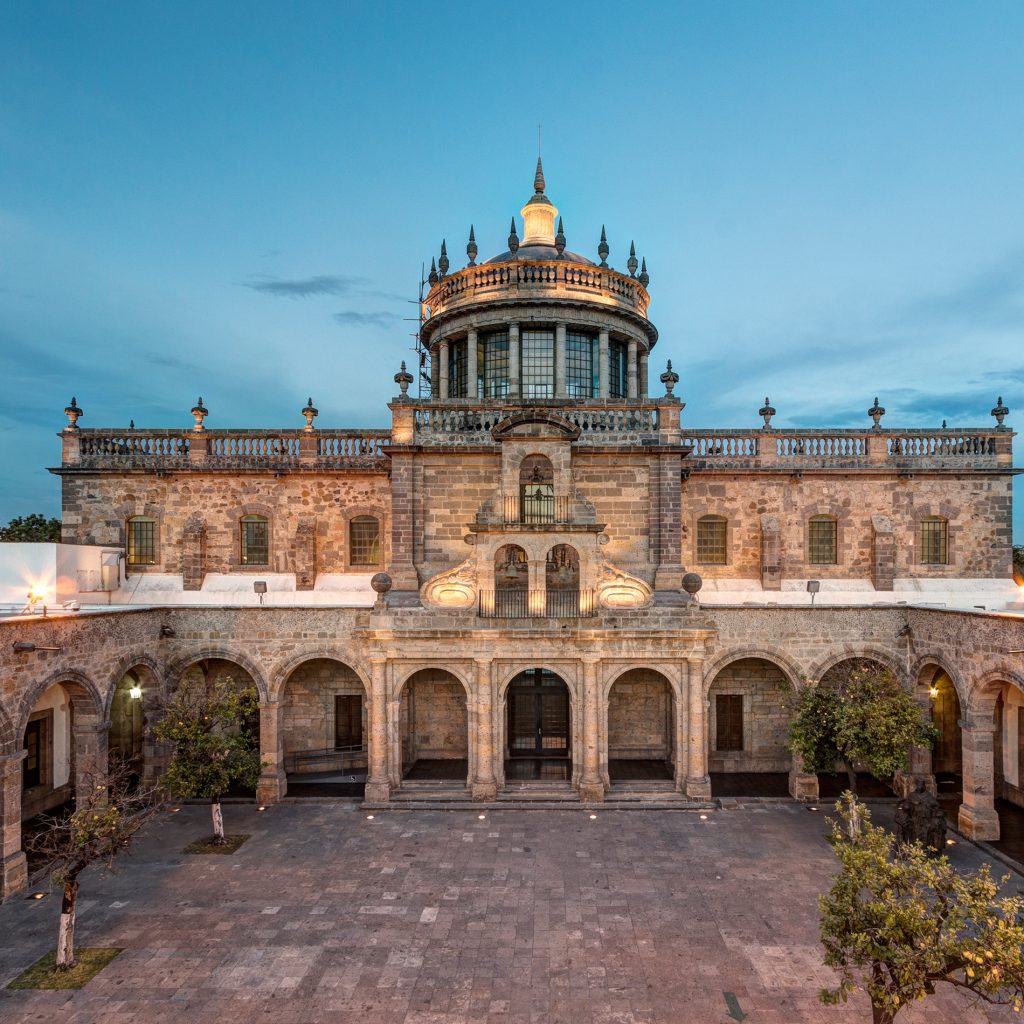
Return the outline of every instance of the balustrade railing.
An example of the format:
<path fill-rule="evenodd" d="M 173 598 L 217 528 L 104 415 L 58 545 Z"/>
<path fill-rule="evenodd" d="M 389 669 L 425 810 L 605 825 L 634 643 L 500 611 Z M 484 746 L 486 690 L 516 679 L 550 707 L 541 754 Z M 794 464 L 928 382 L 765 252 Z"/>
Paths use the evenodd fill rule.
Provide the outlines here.
<path fill-rule="evenodd" d="M 479 592 L 478 615 L 484 618 L 575 618 L 591 616 L 596 612 L 593 590 L 550 590 L 500 589 Z"/>
<path fill-rule="evenodd" d="M 571 521 L 571 502 L 567 495 L 529 493 L 529 489 L 525 495 L 503 495 L 503 523 L 517 525 L 565 524 Z"/>

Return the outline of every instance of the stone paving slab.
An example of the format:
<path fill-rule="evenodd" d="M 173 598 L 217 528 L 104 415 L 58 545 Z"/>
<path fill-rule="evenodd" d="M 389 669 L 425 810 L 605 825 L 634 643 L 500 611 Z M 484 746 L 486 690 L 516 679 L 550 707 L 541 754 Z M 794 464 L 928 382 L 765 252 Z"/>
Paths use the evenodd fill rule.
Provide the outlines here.
<path fill-rule="evenodd" d="M 227 807 L 228 830 L 252 833 L 252 838 L 232 857 L 186 856 L 179 851 L 209 830 L 208 810 L 191 805 L 153 825 L 113 875 L 84 877 L 79 943 L 123 947 L 125 952 L 80 992 L 0 992 L 2 1024 L 350 1024 L 728 1024 L 725 992 L 733 992 L 749 1024 L 827 1024 L 871 1020 L 864 998 L 838 1009 L 819 1005 L 815 991 L 831 980 L 819 957 L 815 895 L 827 887 L 835 861 L 823 839 L 824 817 L 792 803 L 688 814 L 577 808 L 539 813 L 504 809 L 470 814 L 432 811 L 374 812 L 373 821 L 352 802 L 283 804 L 260 814 L 247 805 Z M 60 902 L 53 897 L 38 902 L 16 897 L 0 908 L 0 984 L 5 984 L 53 945 Z M 899 1024 L 971 1024 L 1012 1019 L 1001 1010 L 980 1011 L 958 992 L 943 989 L 931 1002 L 900 1015 Z M 981 861 L 978 849 L 963 842 L 952 848 L 952 859 L 966 867 Z"/>

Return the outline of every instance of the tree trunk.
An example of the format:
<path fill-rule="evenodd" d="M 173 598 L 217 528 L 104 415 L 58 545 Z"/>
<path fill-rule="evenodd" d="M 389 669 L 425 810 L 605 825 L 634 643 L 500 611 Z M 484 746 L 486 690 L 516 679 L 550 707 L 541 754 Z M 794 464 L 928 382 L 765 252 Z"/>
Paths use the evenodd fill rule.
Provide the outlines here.
<path fill-rule="evenodd" d="M 855 771 L 848 761 L 844 760 L 844 766 L 847 772 L 849 788 L 850 792 L 855 796 L 857 795 L 857 784 L 856 773 Z"/>
<path fill-rule="evenodd" d="M 895 1017 L 895 1013 L 889 1008 L 872 1004 L 872 1024 L 893 1024 Z"/>
<path fill-rule="evenodd" d="M 76 877 L 65 882 L 63 893 L 56 957 L 56 968 L 62 970 L 70 969 L 74 964 L 74 936 L 78 883 Z"/>
<path fill-rule="evenodd" d="M 211 799 L 211 809 L 215 842 L 221 844 L 226 843 L 224 831 L 222 807 L 219 796 Z"/>

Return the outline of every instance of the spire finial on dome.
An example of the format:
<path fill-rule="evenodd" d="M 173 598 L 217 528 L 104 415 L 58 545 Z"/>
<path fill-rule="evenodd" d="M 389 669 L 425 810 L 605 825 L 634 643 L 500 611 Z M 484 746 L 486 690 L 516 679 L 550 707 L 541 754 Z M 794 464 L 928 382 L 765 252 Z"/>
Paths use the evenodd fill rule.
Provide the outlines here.
<path fill-rule="evenodd" d="M 516 253 L 519 247 L 519 239 L 514 216 L 511 220 L 510 233 L 508 239 L 508 246 L 510 251 L 514 254 Z"/>
<path fill-rule="evenodd" d="M 534 183 L 535 194 L 543 194 L 545 190 L 545 180 L 541 157 L 538 154 Z"/>
<path fill-rule="evenodd" d="M 564 251 L 566 244 L 566 240 L 563 227 L 563 222 L 561 217 L 559 217 L 558 224 L 558 229 L 555 238 L 555 246 L 559 259 L 564 258 Z"/>
<path fill-rule="evenodd" d="M 476 257 L 478 253 L 478 249 L 475 238 L 473 225 L 471 224 L 468 243 L 466 249 L 467 254 L 469 258 L 469 267 L 476 266 Z"/>
<path fill-rule="evenodd" d="M 598 250 L 598 254 L 601 259 L 600 267 L 604 268 L 608 268 L 607 258 L 609 254 L 609 248 L 606 237 L 605 225 L 602 225 L 601 234 Z"/>
<path fill-rule="evenodd" d="M 643 287 L 646 289 L 649 284 L 650 278 L 647 271 L 645 258 L 643 258 L 641 262 L 641 270 L 638 278 Z"/>
<path fill-rule="evenodd" d="M 443 277 L 447 274 L 450 264 L 446 249 L 446 240 L 442 240 L 440 255 L 438 262 L 438 268 L 441 276 Z"/>
<path fill-rule="evenodd" d="M 432 257 L 431 267 L 428 278 L 428 282 L 432 285 L 437 284 L 439 278 L 436 267 L 436 260 Z"/>
<path fill-rule="evenodd" d="M 635 252 L 635 243 L 631 240 L 629 257 L 627 261 L 627 267 L 631 277 L 635 277 L 638 264 Z"/>

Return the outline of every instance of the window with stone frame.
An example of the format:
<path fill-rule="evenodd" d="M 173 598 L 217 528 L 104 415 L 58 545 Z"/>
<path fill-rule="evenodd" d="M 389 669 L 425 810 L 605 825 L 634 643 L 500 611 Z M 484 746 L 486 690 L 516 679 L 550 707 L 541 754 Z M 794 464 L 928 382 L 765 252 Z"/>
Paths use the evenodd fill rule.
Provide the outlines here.
<path fill-rule="evenodd" d="M 265 566 L 269 564 L 269 523 L 266 517 L 254 514 L 242 516 L 240 523 L 240 543 L 239 560 L 242 565 Z"/>
<path fill-rule="evenodd" d="M 948 523 L 945 518 L 937 516 L 926 516 L 919 522 L 919 558 L 921 564 L 943 565 L 948 563 Z"/>
<path fill-rule="evenodd" d="M 132 566 L 155 565 L 157 560 L 156 537 L 156 520 L 146 516 L 135 516 L 128 520 L 126 526 L 126 533 L 127 565 Z"/>
<path fill-rule="evenodd" d="M 599 392 L 598 368 L 599 364 L 598 339 L 595 335 L 578 332 L 568 331 L 566 335 L 566 393 L 571 398 L 592 398 L 597 396 Z"/>
<path fill-rule="evenodd" d="M 808 521 L 808 563 L 813 564 L 838 564 L 837 521 L 832 515 L 815 515 Z"/>
<path fill-rule="evenodd" d="M 628 363 L 628 344 L 620 341 L 610 341 L 609 346 L 609 397 L 614 398 L 626 398 L 628 393 L 627 371 Z"/>
<path fill-rule="evenodd" d="M 485 398 L 506 398 L 508 394 L 509 352 L 509 339 L 507 331 L 488 333 L 478 339 L 478 396 Z"/>
<path fill-rule="evenodd" d="M 462 341 L 450 343 L 449 354 L 449 396 L 455 398 L 467 396 L 467 341 Z"/>
<path fill-rule="evenodd" d="M 378 519 L 372 516 L 356 516 L 349 522 L 349 561 L 351 566 L 372 566 L 380 564 L 380 524 Z"/>
<path fill-rule="evenodd" d="M 716 716 L 715 749 L 719 751 L 743 751 L 743 694 L 717 694 L 716 699 Z"/>
<path fill-rule="evenodd" d="M 523 398 L 552 398 L 554 393 L 554 332 L 549 329 L 530 329 L 521 331 L 520 344 L 521 358 L 521 393 Z"/>
<path fill-rule="evenodd" d="M 727 563 L 727 521 L 725 517 L 718 515 L 707 515 L 700 518 L 697 523 L 696 540 L 696 562 L 705 565 L 723 565 Z"/>

